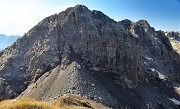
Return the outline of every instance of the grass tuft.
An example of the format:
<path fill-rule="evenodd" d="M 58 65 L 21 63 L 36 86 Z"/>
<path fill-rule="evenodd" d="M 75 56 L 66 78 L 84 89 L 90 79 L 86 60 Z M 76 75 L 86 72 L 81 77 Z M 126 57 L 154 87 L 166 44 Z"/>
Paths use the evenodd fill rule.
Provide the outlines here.
<path fill-rule="evenodd" d="M 7 100 L 0 102 L 0 109 L 62 109 L 60 108 L 59 107 L 46 102 L 38 101 L 36 101 L 30 98 L 26 98 L 24 99 L 19 99 Z"/>
<path fill-rule="evenodd" d="M 79 96 L 75 95 L 65 95 L 63 96 L 58 99 L 53 103 L 44 102 L 40 101 L 37 101 L 31 98 L 15 99 L 9 100 L 5 100 L 0 102 L 0 109 L 110 109 L 100 104 L 95 103 L 91 101 L 89 101 Z"/>

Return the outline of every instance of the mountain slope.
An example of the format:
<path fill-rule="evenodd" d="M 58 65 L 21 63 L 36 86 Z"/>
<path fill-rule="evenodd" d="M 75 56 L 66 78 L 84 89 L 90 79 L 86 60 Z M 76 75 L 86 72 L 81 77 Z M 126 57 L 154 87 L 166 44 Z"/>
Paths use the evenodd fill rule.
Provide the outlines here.
<path fill-rule="evenodd" d="M 76 5 L 75 7 L 71 7 L 60 13 L 47 17 L 35 26 L 19 39 L 11 46 L 0 52 L 0 99 L 13 98 L 18 96 L 21 98 L 31 97 L 37 100 L 42 100 L 52 102 L 63 94 L 77 94 L 116 109 L 131 108 L 146 109 L 147 105 L 152 108 L 161 108 L 163 107 L 169 109 L 178 108 L 177 103 L 173 100 L 180 100 L 180 97 L 175 89 L 180 88 L 179 79 L 180 70 L 179 68 L 180 56 L 172 47 L 169 40 L 163 31 L 155 31 L 155 29 L 149 25 L 147 21 L 141 20 L 137 22 L 133 22 L 129 20 L 125 20 L 117 22 L 111 19 L 98 10 L 91 11 L 86 6 L 80 5 Z"/>

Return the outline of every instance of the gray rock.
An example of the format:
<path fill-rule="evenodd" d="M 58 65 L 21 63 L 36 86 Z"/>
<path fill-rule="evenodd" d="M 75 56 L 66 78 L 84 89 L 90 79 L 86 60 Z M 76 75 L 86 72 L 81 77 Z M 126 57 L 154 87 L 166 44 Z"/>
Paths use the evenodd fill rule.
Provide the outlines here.
<path fill-rule="evenodd" d="M 82 5 L 78 5 L 68 9 L 58 14 L 53 15 L 46 18 L 39 23 L 11 46 L 4 50 L 2 55 L 0 58 L 2 60 L 0 70 L 1 77 L 8 79 L 10 78 L 15 79 L 14 83 L 19 84 L 11 90 L 16 93 L 21 94 L 15 90 L 20 89 L 25 90 L 26 86 L 21 88 L 18 86 L 24 85 L 24 82 L 28 81 L 35 82 L 41 75 L 55 67 L 60 63 L 64 70 L 69 64 L 71 60 L 68 59 L 68 52 L 69 46 L 76 53 L 81 55 L 86 62 L 91 64 L 95 64 L 100 67 L 105 68 L 113 73 L 116 73 L 120 76 L 125 75 L 128 79 L 132 81 L 131 87 L 135 88 L 139 82 L 137 78 L 141 71 L 141 55 L 139 42 L 137 37 L 132 36 L 131 34 L 124 30 L 122 26 L 99 11 L 91 11 L 86 7 Z"/>
<path fill-rule="evenodd" d="M 133 22 L 127 19 L 122 21 L 117 22 L 107 16 L 101 12 L 96 10 L 92 11 L 85 6 L 81 5 L 74 6 L 76 7 L 71 7 L 60 13 L 52 15 L 44 19 L 21 37 L 12 45 L 0 52 L 0 78 L 6 79 L 0 86 L 0 99 L 13 98 L 19 96 L 19 98 L 30 97 L 41 100 L 52 102 L 55 98 L 67 93 L 78 94 L 116 109 L 123 108 L 134 108 L 143 109 L 147 108 L 147 104 L 150 102 L 152 108 L 157 108 L 160 104 L 169 109 L 176 106 L 168 98 L 174 98 L 178 100 L 180 97 L 176 95 L 173 89 L 168 87 L 175 87 L 170 83 L 179 77 L 180 71 L 180 57 L 172 47 L 168 38 L 164 31 L 155 31 L 155 29 L 149 25 L 147 21 L 141 20 L 137 22 Z M 165 77 L 166 81 L 157 81 L 164 78 L 161 77 Z M 153 71 L 147 69 L 155 69 Z M 165 89 L 164 88 L 168 89 L 168 93 Z"/>

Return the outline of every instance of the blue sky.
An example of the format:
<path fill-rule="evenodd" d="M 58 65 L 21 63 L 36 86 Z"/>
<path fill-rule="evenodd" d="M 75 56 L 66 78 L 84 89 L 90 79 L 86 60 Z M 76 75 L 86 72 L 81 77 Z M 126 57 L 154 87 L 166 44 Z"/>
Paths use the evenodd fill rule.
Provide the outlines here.
<path fill-rule="evenodd" d="M 125 19 L 129 19 L 135 22 L 141 19 L 145 19 L 149 22 L 151 26 L 155 27 L 156 30 L 172 31 L 172 30 L 176 31 L 180 31 L 180 0 L 0 0 L 0 32 L 1 34 L 12 35 L 22 35 L 44 18 L 50 15 L 61 12 L 62 11 L 69 7 L 75 6 L 77 4 L 82 4 L 86 5 L 89 9 L 99 10 L 101 11 L 113 19 L 117 21 L 119 21 Z"/>

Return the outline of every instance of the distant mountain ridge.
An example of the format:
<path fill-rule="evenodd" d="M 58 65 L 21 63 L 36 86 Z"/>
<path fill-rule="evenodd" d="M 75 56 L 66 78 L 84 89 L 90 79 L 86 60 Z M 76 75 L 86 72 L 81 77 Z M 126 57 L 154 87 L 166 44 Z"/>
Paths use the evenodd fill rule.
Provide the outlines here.
<path fill-rule="evenodd" d="M 171 31 L 169 32 L 165 32 L 165 34 L 169 39 L 173 48 L 176 52 L 180 54 L 180 33 L 178 32 Z"/>
<path fill-rule="evenodd" d="M 179 32 L 169 31 L 170 32 L 165 32 L 165 35 L 171 39 L 175 40 L 180 41 L 180 33 Z"/>
<path fill-rule="evenodd" d="M 8 36 L 4 34 L 0 34 L 0 50 L 2 50 L 14 43 L 20 36 L 18 35 L 12 35 Z"/>

